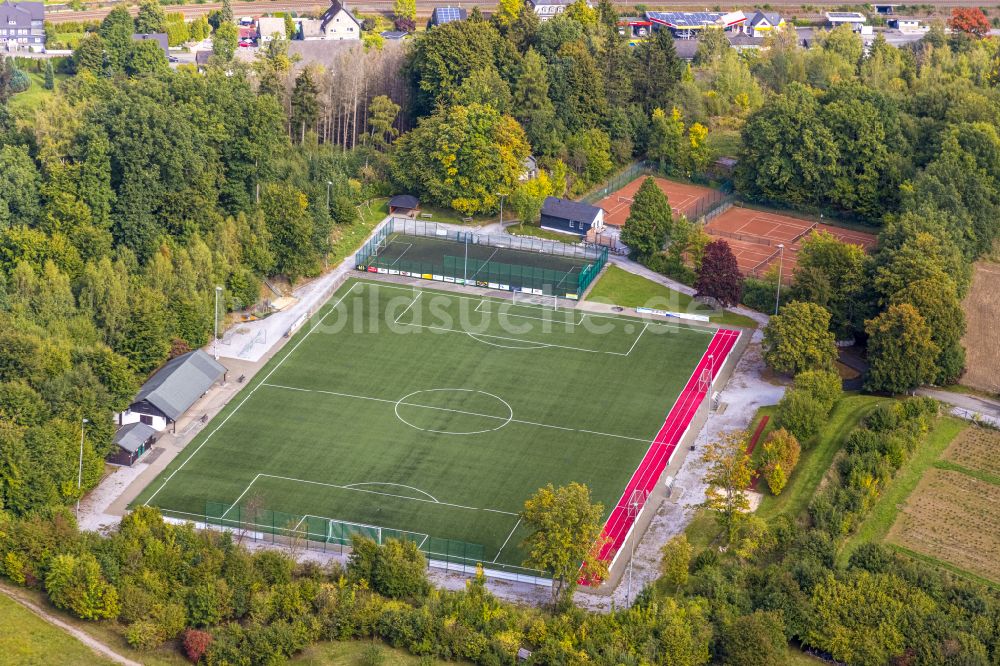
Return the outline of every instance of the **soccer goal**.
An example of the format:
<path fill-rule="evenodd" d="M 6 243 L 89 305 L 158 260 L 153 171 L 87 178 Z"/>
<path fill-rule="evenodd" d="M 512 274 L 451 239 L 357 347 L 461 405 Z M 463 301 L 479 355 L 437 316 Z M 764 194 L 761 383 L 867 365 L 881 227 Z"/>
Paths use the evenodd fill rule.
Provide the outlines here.
<path fill-rule="evenodd" d="M 522 305 L 529 304 L 551 309 L 558 310 L 558 298 L 554 295 L 545 295 L 533 294 L 521 291 L 512 291 L 512 303 L 516 305 L 518 304 Z"/>

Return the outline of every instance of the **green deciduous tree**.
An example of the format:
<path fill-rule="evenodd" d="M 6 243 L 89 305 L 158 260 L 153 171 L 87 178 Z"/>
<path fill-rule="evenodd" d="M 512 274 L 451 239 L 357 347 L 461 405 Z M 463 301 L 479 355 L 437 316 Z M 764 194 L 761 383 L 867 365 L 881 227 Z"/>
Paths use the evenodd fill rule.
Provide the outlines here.
<path fill-rule="evenodd" d="M 225 63 L 232 61 L 238 46 L 238 38 L 239 34 L 235 25 L 231 22 L 223 22 L 215 30 L 212 37 L 213 51 L 214 56 Z"/>
<path fill-rule="evenodd" d="M 125 72 L 130 76 L 140 76 L 160 74 L 168 70 L 169 63 L 158 43 L 152 40 L 137 40 L 132 43 L 124 64 Z"/>
<path fill-rule="evenodd" d="M 798 441 L 807 443 L 819 430 L 828 415 L 828 411 L 820 401 L 810 393 L 804 390 L 792 389 L 787 391 L 778 404 L 776 415 L 776 419 L 779 426 L 789 431 Z"/>
<path fill-rule="evenodd" d="M 797 257 L 797 263 L 794 273 L 794 282 L 791 292 L 794 300 L 807 301 L 827 308 L 831 315 L 831 327 L 839 339 L 848 339 L 861 330 L 861 315 L 865 312 L 864 294 L 867 260 L 864 251 L 860 246 L 841 242 L 826 232 L 813 232 L 803 241 Z"/>
<path fill-rule="evenodd" d="M 105 17 L 102 21 L 98 33 L 103 41 L 109 64 L 113 71 L 120 72 L 124 70 L 126 60 L 132 44 L 132 35 L 135 31 L 134 20 L 123 3 L 114 7 Z"/>
<path fill-rule="evenodd" d="M 400 105 L 396 104 L 389 96 L 380 95 L 373 98 L 369 105 L 368 123 L 370 132 L 366 135 L 366 141 L 378 151 L 384 152 L 392 142 L 399 134 L 398 129 L 394 126 L 400 110 Z"/>
<path fill-rule="evenodd" d="M 681 533 L 671 538 L 661 549 L 660 571 L 661 577 L 661 582 L 676 589 L 686 584 L 688 578 L 690 561 L 693 553 L 693 549 L 685 534 Z"/>
<path fill-rule="evenodd" d="M 41 203 L 39 193 L 41 179 L 36 166 L 25 147 L 10 145 L 0 146 L 0 232 L 14 225 L 33 225 L 41 212 Z"/>
<path fill-rule="evenodd" d="M 472 72 L 455 91 L 453 98 L 453 103 L 466 106 L 475 103 L 491 106 L 503 114 L 510 114 L 512 105 L 510 88 L 493 66 Z"/>
<path fill-rule="evenodd" d="M 648 152 L 650 158 L 657 161 L 661 168 L 671 173 L 676 173 L 685 169 L 688 162 L 688 153 L 684 138 L 685 129 L 680 109 L 673 107 L 669 113 L 659 108 L 652 111 Z"/>
<path fill-rule="evenodd" d="M 750 614 L 738 616 L 724 622 L 721 634 L 721 651 L 723 655 L 722 663 L 743 666 L 768 666 L 772 664 L 785 663 L 788 647 L 783 619 L 780 612 L 757 610 Z"/>
<path fill-rule="evenodd" d="M 869 336 L 868 355 L 871 364 L 865 387 L 870 390 L 900 394 L 932 381 L 939 372 L 935 362 L 941 351 L 932 338 L 932 332 L 925 319 L 916 308 L 908 303 L 897 305 L 892 305 L 876 318 L 866 321 L 866 331 Z"/>
<path fill-rule="evenodd" d="M 761 472 L 773 495 L 779 495 L 783 489 L 798 462 L 801 448 L 798 441 L 794 435 L 783 427 L 770 433 L 762 448 L 761 465 Z"/>
<path fill-rule="evenodd" d="M 842 381 L 838 373 L 832 370 L 807 370 L 796 375 L 794 381 L 794 389 L 804 391 L 820 402 L 824 409 L 829 412 L 842 395 Z"/>
<path fill-rule="evenodd" d="M 478 104 L 441 108 L 435 114 L 420 121 L 417 128 L 399 139 L 393 161 L 393 172 L 397 180 L 407 189 L 422 196 L 431 203 L 448 206 L 467 215 L 498 209 L 499 194 L 513 191 L 523 170 L 523 162 L 528 157 L 529 149 L 523 131 L 513 118 L 501 115 L 495 108 Z"/>
<path fill-rule="evenodd" d="M 764 331 L 764 357 L 769 366 L 776 371 L 793 375 L 803 371 L 832 369 L 838 354 L 833 333 L 829 330 L 830 312 L 817 304 L 793 301 L 781 307 L 779 314 L 772 317 Z"/>
<path fill-rule="evenodd" d="M 937 374 L 933 381 L 938 384 L 948 384 L 957 380 L 962 374 L 965 364 L 965 352 L 961 341 L 966 329 L 964 313 L 954 285 L 950 280 L 932 280 L 926 279 L 912 282 L 891 297 L 890 304 L 909 303 L 924 317 L 931 332 L 931 339 L 940 351 L 935 363 L 937 367 Z"/>
<path fill-rule="evenodd" d="M 117 591 L 105 578 L 94 555 L 88 552 L 79 556 L 69 555 L 57 555 L 51 563 L 45 581 L 45 585 L 50 599 L 56 607 L 68 610 L 80 618 L 91 620 L 112 619 L 118 616 L 119 608 Z"/>
<path fill-rule="evenodd" d="M 319 269 L 319 258 L 313 243 L 314 223 L 307 211 L 308 201 L 306 195 L 289 184 L 269 184 L 262 187 L 261 198 L 261 209 L 267 222 L 271 238 L 271 251 L 274 257 L 274 269 L 279 273 L 287 276 L 294 281 L 303 276 L 311 274 Z"/>
<path fill-rule="evenodd" d="M 530 534 L 523 542 L 523 547 L 528 554 L 525 566 L 542 570 L 552 575 L 555 584 L 551 587 L 553 604 L 572 593 L 582 564 L 593 554 L 595 544 L 599 543 L 603 526 L 602 519 L 604 505 L 592 503 L 589 488 L 576 482 L 556 488 L 551 483 L 540 489 L 525 502 L 521 517 Z M 601 562 L 587 561 L 587 565 L 596 573 L 602 566 Z"/>
<path fill-rule="evenodd" d="M 165 13 L 157 0 L 145 0 L 139 4 L 139 10 L 135 20 L 135 32 L 148 34 L 155 33 L 162 33 L 166 32 L 166 26 L 167 22 Z"/>
<path fill-rule="evenodd" d="M 540 219 L 541 210 L 543 206 L 545 198 L 554 194 L 553 184 L 547 173 L 542 169 L 536 177 L 522 183 L 514 191 L 510 197 L 510 207 L 522 224 L 537 224 Z"/>

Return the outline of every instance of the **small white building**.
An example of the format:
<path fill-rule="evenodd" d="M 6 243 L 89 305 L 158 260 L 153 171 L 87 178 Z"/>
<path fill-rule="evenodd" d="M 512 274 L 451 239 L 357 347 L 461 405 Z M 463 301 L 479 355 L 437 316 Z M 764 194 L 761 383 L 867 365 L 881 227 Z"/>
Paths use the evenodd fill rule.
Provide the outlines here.
<path fill-rule="evenodd" d="M 867 20 L 865 15 L 859 12 L 827 12 L 825 15 L 831 28 L 835 28 L 844 24 L 850 25 L 855 32 L 862 32 L 862 27 L 866 24 Z"/>
<path fill-rule="evenodd" d="M 227 369 L 203 351 L 196 350 L 171 359 L 143 384 L 129 408 L 117 415 L 116 422 L 119 426 L 140 423 L 147 425 L 159 432 L 165 430 L 172 423 L 176 429 L 176 421 L 221 378 L 225 378 Z"/>
<path fill-rule="evenodd" d="M 276 38 L 283 39 L 287 38 L 285 23 L 284 17 L 259 17 L 257 25 L 257 32 L 259 43 L 263 44 L 271 41 Z"/>
<path fill-rule="evenodd" d="M 567 7 L 572 4 L 576 0 L 526 0 L 526 6 L 536 13 L 541 21 L 548 20 L 559 14 L 564 13 Z M 587 7 L 593 6 L 590 0 L 586 0 Z"/>
<path fill-rule="evenodd" d="M 889 27 L 894 28 L 902 32 L 907 32 L 911 33 L 918 32 L 925 32 L 929 31 L 929 26 L 921 26 L 919 19 L 913 18 L 896 18 L 888 19 L 887 23 Z"/>

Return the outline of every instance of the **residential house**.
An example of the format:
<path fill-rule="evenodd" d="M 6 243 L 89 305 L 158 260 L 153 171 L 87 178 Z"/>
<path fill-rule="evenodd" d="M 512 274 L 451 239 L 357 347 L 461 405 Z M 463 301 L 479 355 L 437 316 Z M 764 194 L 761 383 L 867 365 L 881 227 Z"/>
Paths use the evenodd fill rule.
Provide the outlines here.
<path fill-rule="evenodd" d="M 129 408 L 117 415 L 117 424 L 121 426 L 139 422 L 148 425 L 156 431 L 163 431 L 171 424 L 176 431 L 176 421 L 221 378 L 225 378 L 226 368 L 203 351 L 196 350 L 174 358 L 165 364 L 143 384 Z"/>
<path fill-rule="evenodd" d="M 320 30 L 325 40 L 361 40 L 361 22 L 338 0 L 334 0 L 333 2 L 320 19 Z"/>
<path fill-rule="evenodd" d="M 259 17 L 257 24 L 257 33 L 260 44 L 269 42 L 276 38 L 281 39 L 287 39 L 285 20 L 283 17 Z"/>
<path fill-rule="evenodd" d="M 886 20 L 889 27 L 894 28 L 902 32 L 925 32 L 929 30 L 929 26 L 921 26 L 919 19 L 913 18 L 907 18 L 897 17 Z"/>
<path fill-rule="evenodd" d="M 866 25 L 867 19 L 865 15 L 859 12 L 826 12 L 825 16 L 830 27 L 834 28 L 845 24 L 850 25 L 855 32 L 861 32 L 862 27 Z"/>
<path fill-rule="evenodd" d="M 732 48 L 739 52 L 751 50 L 758 50 L 762 48 L 765 40 L 764 36 L 753 36 L 740 31 L 735 33 L 727 33 L 726 36 Z"/>
<path fill-rule="evenodd" d="M 166 56 L 169 50 L 169 41 L 166 33 L 136 33 L 132 35 L 132 39 L 136 41 L 151 41 L 156 43 L 161 49 Z"/>
<path fill-rule="evenodd" d="M 745 31 L 748 36 L 762 38 L 776 30 L 784 28 L 786 24 L 783 18 L 780 14 L 773 12 L 766 12 L 758 11 L 745 23 Z"/>
<path fill-rule="evenodd" d="M 467 19 L 467 10 L 464 8 L 445 6 L 446 7 L 435 7 L 432 12 L 428 27 L 436 27 L 448 23 L 458 21 L 463 21 Z"/>
<path fill-rule="evenodd" d="M 604 212 L 602 208 L 581 202 L 549 196 L 544 201 L 541 213 L 540 226 L 554 231 L 582 236 L 586 236 L 590 230 L 599 231 L 604 227 Z"/>
<path fill-rule="evenodd" d="M 45 45 L 44 14 L 44 4 L 40 2 L 5 2 L 0 3 L 0 46 L 8 52 L 22 51 L 43 52 Z"/>

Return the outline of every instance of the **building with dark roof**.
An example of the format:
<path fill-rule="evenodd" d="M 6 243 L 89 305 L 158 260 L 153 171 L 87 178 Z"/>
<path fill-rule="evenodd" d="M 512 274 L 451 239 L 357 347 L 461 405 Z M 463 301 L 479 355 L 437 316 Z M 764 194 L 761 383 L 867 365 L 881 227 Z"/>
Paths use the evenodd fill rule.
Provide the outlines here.
<path fill-rule="evenodd" d="M 133 402 L 127 410 L 118 414 L 117 423 L 123 425 L 139 422 L 150 426 L 157 431 L 165 430 L 170 424 L 176 428 L 177 420 L 226 373 L 226 368 L 203 351 L 196 350 L 170 360 L 142 385 Z"/>
<path fill-rule="evenodd" d="M 392 197 L 388 203 L 388 207 L 390 214 L 399 214 L 411 216 L 419 209 L 419 201 L 417 197 L 407 194 L 400 194 Z"/>
<path fill-rule="evenodd" d="M 559 232 L 584 236 L 591 230 L 600 231 L 604 226 L 604 212 L 602 208 L 581 202 L 549 196 L 545 199 L 541 213 L 540 227 Z"/>
<path fill-rule="evenodd" d="M 445 6 L 443 7 L 434 7 L 428 26 L 433 27 L 456 21 L 463 21 L 467 19 L 467 11 L 465 8 Z"/>
<path fill-rule="evenodd" d="M 118 429 L 113 439 L 116 449 L 106 457 L 107 462 L 118 465 L 130 466 L 136 462 L 142 454 L 151 448 L 156 439 L 157 431 L 145 423 L 138 422 L 125 425 Z"/>
<path fill-rule="evenodd" d="M 10 52 L 25 50 L 40 52 L 44 50 L 45 42 L 44 17 L 45 11 L 44 4 L 40 2 L 5 2 L 0 3 L 0 49 Z"/>
<path fill-rule="evenodd" d="M 168 54 L 169 44 L 167 33 L 136 33 L 132 35 L 132 39 L 136 41 L 153 41 L 161 48 L 165 55 Z"/>

